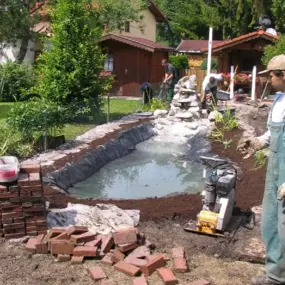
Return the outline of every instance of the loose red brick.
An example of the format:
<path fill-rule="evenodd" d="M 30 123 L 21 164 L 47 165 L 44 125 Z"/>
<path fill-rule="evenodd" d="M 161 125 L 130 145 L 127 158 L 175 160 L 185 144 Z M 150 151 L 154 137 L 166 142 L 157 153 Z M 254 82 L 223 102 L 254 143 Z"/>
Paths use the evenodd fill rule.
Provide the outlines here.
<path fill-rule="evenodd" d="M 119 262 L 120 261 L 124 260 L 125 256 L 122 252 L 117 249 L 115 249 L 113 255 L 112 253 L 112 257 L 111 260 L 115 263 Z"/>
<path fill-rule="evenodd" d="M 182 258 L 180 258 L 176 257 L 175 259 L 174 257 L 174 270 L 175 272 L 179 272 L 184 273 L 188 271 L 188 268 L 186 259 Z"/>
<path fill-rule="evenodd" d="M 26 245 L 26 249 L 31 252 L 34 253 L 36 253 L 36 245 L 38 241 L 37 238 L 30 238 L 27 243 Z"/>
<path fill-rule="evenodd" d="M 83 246 L 79 246 L 75 248 L 74 247 L 73 254 L 74 256 L 78 256 L 91 257 L 95 257 L 97 252 L 97 248 Z"/>
<path fill-rule="evenodd" d="M 37 236 L 36 252 L 39 253 L 44 254 L 48 253 L 48 249 L 47 242 L 45 240 L 46 235 L 45 234 L 41 234 Z"/>
<path fill-rule="evenodd" d="M 144 258 L 148 256 L 150 256 L 150 249 L 148 247 L 144 246 L 139 246 L 139 247 L 134 250 L 134 251 L 129 254 L 138 258 Z"/>
<path fill-rule="evenodd" d="M 72 226 L 70 227 L 69 227 L 66 233 L 70 236 L 73 235 L 82 234 L 88 232 L 88 227 L 82 226 Z"/>
<path fill-rule="evenodd" d="M 61 254 L 65 254 L 69 255 L 73 254 L 74 246 L 75 246 L 73 242 L 64 240 L 56 240 L 51 242 L 51 248 L 50 248 L 52 256 L 53 255 Z"/>
<path fill-rule="evenodd" d="M 113 265 L 112 256 L 114 254 L 110 253 L 108 253 L 102 258 L 101 262 L 104 264 L 109 265 Z"/>
<path fill-rule="evenodd" d="M 138 277 L 132 280 L 132 285 L 148 285 L 148 283 L 145 277 L 143 276 L 139 277 Z"/>
<path fill-rule="evenodd" d="M 142 266 L 146 265 L 148 261 L 144 259 L 141 259 L 137 258 L 134 256 L 128 255 L 130 256 L 126 257 L 124 261 L 128 263 L 141 268 Z"/>
<path fill-rule="evenodd" d="M 136 243 L 137 241 L 137 229 L 133 228 L 130 228 L 128 229 L 116 231 L 113 235 L 114 239 L 114 243 L 117 245 L 131 243 Z"/>
<path fill-rule="evenodd" d="M 18 185 L 22 186 L 29 185 L 29 175 L 26 173 L 20 173 L 19 177 L 18 178 Z"/>
<path fill-rule="evenodd" d="M 136 275 L 140 272 L 140 268 L 132 265 L 123 261 L 118 261 L 120 262 L 116 263 L 114 267 L 115 269 L 116 270 L 125 274 L 131 277 L 137 276 Z"/>
<path fill-rule="evenodd" d="M 66 262 L 71 260 L 71 256 L 70 255 L 66 255 L 61 254 L 57 255 L 57 256 L 55 260 L 57 262 Z"/>
<path fill-rule="evenodd" d="M 164 266 L 165 264 L 165 262 L 163 256 L 159 256 L 154 259 L 150 261 L 146 264 L 141 267 L 142 271 L 144 274 L 144 275 L 148 277 L 149 276 L 157 269 Z"/>
<path fill-rule="evenodd" d="M 172 257 L 175 258 L 184 258 L 185 256 L 185 252 L 184 248 L 180 247 L 176 248 L 173 248 L 172 251 Z"/>
<path fill-rule="evenodd" d="M 105 236 L 102 238 L 101 251 L 102 253 L 107 254 L 110 250 L 112 247 L 114 243 L 113 237 L 111 236 Z"/>
<path fill-rule="evenodd" d="M 70 238 L 67 234 L 65 230 L 64 232 L 60 233 L 61 234 L 57 235 L 53 238 L 51 239 L 54 240 L 70 240 Z M 53 229 L 52 232 L 54 233 Z"/>
<path fill-rule="evenodd" d="M 51 230 L 52 236 L 51 234 L 51 238 L 52 238 L 59 235 L 63 233 L 68 229 L 64 227 L 53 227 Z"/>
<path fill-rule="evenodd" d="M 157 270 L 158 276 L 161 278 L 165 285 L 171 285 L 178 284 L 178 280 L 177 279 L 171 270 L 167 268 L 160 268 L 158 269 Z"/>
<path fill-rule="evenodd" d="M 30 173 L 29 176 L 29 185 L 35 185 L 40 184 L 41 180 L 40 175 L 39 173 Z"/>
<path fill-rule="evenodd" d="M 85 233 L 78 235 L 71 235 L 71 238 L 69 238 L 77 244 L 79 243 L 93 241 L 95 238 L 96 234 L 88 232 L 85 232 Z"/>
<path fill-rule="evenodd" d="M 145 258 L 149 261 L 151 261 L 155 259 L 160 256 L 162 256 L 164 259 L 164 261 L 170 261 L 170 258 L 167 254 L 157 253 L 156 254 L 148 256 Z"/>
<path fill-rule="evenodd" d="M 99 247 L 101 244 L 102 240 L 100 239 L 96 240 L 98 239 L 91 241 L 89 242 L 87 242 L 83 245 L 87 246 L 94 247 Z"/>
<path fill-rule="evenodd" d="M 100 281 L 102 279 L 107 278 L 107 277 L 103 270 L 101 270 L 103 269 L 99 267 L 95 267 L 90 269 L 89 268 L 89 272 L 91 276 L 94 281 Z"/>
<path fill-rule="evenodd" d="M 199 280 L 189 283 L 185 284 L 187 285 L 210 285 L 210 282 L 209 282 L 205 280 Z"/>
<path fill-rule="evenodd" d="M 84 256 L 73 256 L 71 259 L 71 264 L 75 265 L 80 264 L 82 264 L 84 259 Z"/>
<path fill-rule="evenodd" d="M 122 252 L 125 253 L 130 251 L 133 250 L 139 246 L 137 243 L 130 243 L 126 244 L 118 245 L 118 249 Z"/>
<path fill-rule="evenodd" d="M 20 171 L 23 173 L 40 173 L 41 169 L 41 168 L 40 164 L 21 164 L 20 167 Z"/>
<path fill-rule="evenodd" d="M 24 209 L 23 213 L 24 212 L 26 213 L 35 212 L 45 212 L 45 210 L 46 210 L 44 206 L 32 206 L 34 207 Z"/>
<path fill-rule="evenodd" d="M 23 216 L 23 213 L 19 212 L 11 212 L 9 213 L 2 213 L 2 218 L 18 218 Z"/>
<path fill-rule="evenodd" d="M 26 231 L 26 235 L 29 236 L 38 236 L 38 232 L 37 231 L 33 231 L 29 232 Z"/>

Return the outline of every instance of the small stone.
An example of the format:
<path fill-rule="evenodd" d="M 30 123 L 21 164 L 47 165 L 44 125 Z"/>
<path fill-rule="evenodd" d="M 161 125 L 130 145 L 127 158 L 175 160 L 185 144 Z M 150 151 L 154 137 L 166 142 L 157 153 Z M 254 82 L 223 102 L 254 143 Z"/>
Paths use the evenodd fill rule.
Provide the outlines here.
<path fill-rule="evenodd" d="M 154 112 L 154 116 L 157 117 L 165 117 L 168 113 L 168 111 L 166 110 L 155 110 Z"/>
<path fill-rule="evenodd" d="M 193 107 L 199 107 L 199 102 L 195 101 L 193 102 L 191 102 L 190 106 Z"/>
<path fill-rule="evenodd" d="M 164 127 L 162 125 L 158 124 L 156 126 L 157 131 L 158 130 L 162 130 Z"/>
<path fill-rule="evenodd" d="M 223 115 L 219 112 L 217 111 L 213 111 L 209 114 L 208 119 L 210 121 L 215 121 L 218 116 L 222 116 Z"/>
<path fill-rule="evenodd" d="M 172 105 L 176 107 L 181 107 L 182 105 L 182 103 L 176 102 L 177 101 L 173 102 L 172 101 Z M 179 99 L 179 98 L 178 97 L 178 99 Z"/>
<path fill-rule="evenodd" d="M 199 125 L 198 124 L 197 122 L 192 122 L 187 125 L 190 129 L 195 130 L 197 129 Z"/>
<path fill-rule="evenodd" d="M 189 112 L 184 112 L 186 113 L 179 113 L 175 115 L 177 117 L 175 118 L 182 119 L 191 119 L 193 116 L 193 114 Z"/>
<path fill-rule="evenodd" d="M 175 111 L 174 110 L 170 110 L 168 115 L 170 116 L 174 116 L 175 115 Z"/>
<path fill-rule="evenodd" d="M 200 110 L 200 108 L 198 107 L 191 107 L 190 106 L 189 111 L 194 112 L 199 112 Z"/>

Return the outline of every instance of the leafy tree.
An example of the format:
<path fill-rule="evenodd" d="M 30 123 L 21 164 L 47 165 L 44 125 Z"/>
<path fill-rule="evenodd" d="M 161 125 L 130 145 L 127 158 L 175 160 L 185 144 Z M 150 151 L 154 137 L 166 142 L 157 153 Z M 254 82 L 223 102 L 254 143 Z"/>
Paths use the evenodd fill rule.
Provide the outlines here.
<path fill-rule="evenodd" d="M 4 48 L 7 43 L 15 42 L 17 40 L 21 39 L 21 45 L 19 53 L 16 58 L 17 63 L 21 63 L 25 57 L 27 50 L 29 41 L 34 35 L 31 29 L 39 18 L 37 13 L 31 13 L 36 6 L 34 5 L 38 2 L 42 2 L 44 1 L 28 0 L 30 1 L 18 0 L 0 0 L 0 17 L 1 21 L 0 30 L 0 51 Z"/>
<path fill-rule="evenodd" d="M 271 59 L 275 56 L 285 53 L 285 37 L 283 34 L 278 40 L 277 39 L 273 45 L 266 46 L 264 49 L 264 54 L 262 60 L 262 62 L 265 64 L 263 65 L 267 65 L 270 60 Z"/>
<path fill-rule="evenodd" d="M 284 18 L 285 12 L 285 2 L 282 0 L 272 0 L 272 4 L 271 9 L 273 17 L 275 21 L 275 26 L 277 30 L 281 32 L 285 32 L 285 16 Z"/>
<path fill-rule="evenodd" d="M 100 107 L 100 95 L 109 89 L 111 85 L 111 81 L 109 76 L 100 76 L 103 71 L 105 57 L 102 52 L 98 44 L 102 35 L 102 31 L 99 20 L 94 14 L 94 10 L 91 4 L 91 0 L 76 0 L 72 1 L 66 0 L 58 0 L 55 8 L 52 13 L 52 27 L 53 35 L 51 39 L 51 49 L 46 49 L 40 57 L 38 64 L 38 70 L 40 78 L 34 90 L 42 96 L 60 104 L 64 105 L 77 103 L 85 107 L 89 102 L 97 111 Z"/>

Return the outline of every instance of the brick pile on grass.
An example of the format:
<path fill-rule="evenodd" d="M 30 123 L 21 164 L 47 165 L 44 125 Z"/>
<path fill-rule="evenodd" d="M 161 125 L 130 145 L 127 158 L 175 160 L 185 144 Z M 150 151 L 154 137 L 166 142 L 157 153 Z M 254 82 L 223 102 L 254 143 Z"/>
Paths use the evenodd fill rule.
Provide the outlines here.
<path fill-rule="evenodd" d="M 35 236 L 46 233 L 47 225 L 45 203 L 43 192 L 41 169 L 40 164 L 22 164 L 20 167 L 20 173 L 17 181 L 9 183 L 0 183 L 0 236 L 5 237 L 5 239 L 14 239 L 23 237 L 27 235 L 31 236 Z"/>
<path fill-rule="evenodd" d="M 45 254 L 51 253 L 57 262 L 69 262 L 72 264 L 82 264 L 85 259 L 95 259 L 100 260 L 102 264 L 113 266 L 114 270 L 123 273 L 130 277 L 133 285 L 144 285 L 148 284 L 147 278 L 156 272 L 164 284 L 179 284 L 178 280 L 175 275 L 176 272 L 181 273 L 188 272 L 188 266 L 186 261 L 184 248 L 172 248 L 172 254 L 173 266 L 169 268 L 166 263 L 172 259 L 165 254 L 159 253 L 154 253 L 155 245 L 150 242 L 146 237 L 135 228 L 131 228 L 117 231 L 109 235 L 98 235 L 88 231 L 88 227 L 76 226 L 71 226 L 67 228 L 53 228 L 45 233 L 29 239 L 26 245 L 26 249 L 32 253 Z M 96 266 L 88 270 L 91 278 L 96 282 L 101 281 L 101 284 L 112 285 L 112 283 L 100 266 Z M 190 283 L 186 285 L 209 285 L 210 283 L 204 280 L 200 280 L 195 283 Z"/>

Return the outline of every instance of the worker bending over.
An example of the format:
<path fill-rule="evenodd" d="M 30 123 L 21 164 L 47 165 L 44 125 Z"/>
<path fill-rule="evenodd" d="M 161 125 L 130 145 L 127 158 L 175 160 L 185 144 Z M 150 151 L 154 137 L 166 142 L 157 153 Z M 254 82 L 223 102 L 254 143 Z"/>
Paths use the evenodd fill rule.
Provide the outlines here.
<path fill-rule="evenodd" d="M 216 95 L 217 93 L 219 80 L 220 81 L 223 79 L 222 74 L 210 74 L 205 77 L 203 82 L 202 85 L 202 95 L 201 100 L 202 104 L 202 108 L 208 110 L 208 112 L 212 111 L 213 107 L 217 105 Z"/>
<path fill-rule="evenodd" d="M 265 187 L 262 205 L 262 214 L 261 225 L 262 235 L 266 248 L 266 276 L 260 276 L 252 278 L 252 284 L 257 285 L 285 284 L 285 192 L 285 55 L 280 55 L 271 59 L 267 66 L 267 70 L 261 73 L 267 72 L 270 75 L 273 88 L 277 91 L 280 91 L 276 97 L 268 118 L 268 131 L 262 136 L 244 140 L 239 144 L 238 149 L 244 154 L 249 157 L 262 148 L 269 145 L 269 154 L 267 170 Z"/>

